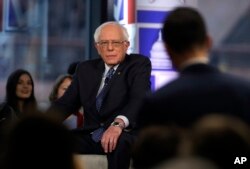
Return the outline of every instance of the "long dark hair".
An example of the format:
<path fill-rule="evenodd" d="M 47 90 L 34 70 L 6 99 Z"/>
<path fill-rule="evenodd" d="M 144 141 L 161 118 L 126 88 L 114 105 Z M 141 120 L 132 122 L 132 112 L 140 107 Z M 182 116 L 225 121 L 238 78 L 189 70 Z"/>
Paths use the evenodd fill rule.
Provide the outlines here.
<path fill-rule="evenodd" d="M 34 95 L 34 83 L 31 75 L 28 71 L 21 69 L 17 69 L 16 71 L 12 72 L 10 76 L 8 78 L 6 86 L 6 96 L 5 100 L 7 104 L 13 108 L 16 112 L 20 112 L 20 110 L 18 107 L 18 101 L 21 100 L 17 97 L 16 93 L 16 89 L 19 79 L 21 75 L 26 74 L 30 77 L 32 86 L 32 90 L 31 95 L 30 97 L 24 100 L 23 111 L 24 112 L 28 112 L 32 111 L 28 109 L 36 110 L 34 109 L 37 107 L 37 103 L 36 99 Z"/>

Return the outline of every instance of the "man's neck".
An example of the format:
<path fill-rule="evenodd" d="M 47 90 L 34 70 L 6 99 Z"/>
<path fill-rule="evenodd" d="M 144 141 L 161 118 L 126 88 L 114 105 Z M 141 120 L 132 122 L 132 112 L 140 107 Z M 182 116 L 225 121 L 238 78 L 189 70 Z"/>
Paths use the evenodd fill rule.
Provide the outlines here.
<path fill-rule="evenodd" d="M 201 56 L 197 57 L 193 57 L 186 60 L 180 64 L 179 69 L 182 70 L 187 67 L 191 65 L 200 63 L 205 64 L 206 64 L 210 61 L 209 60 L 207 56 Z"/>
<path fill-rule="evenodd" d="M 190 50 L 184 53 L 178 55 L 178 54 L 173 58 L 178 58 L 175 60 L 176 65 L 175 65 L 178 70 L 181 70 L 190 65 L 199 63 L 203 63 L 205 64 L 209 62 L 207 49 L 203 48 L 195 48 L 192 50 Z"/>
<path fill-rule="evenodd" d="M 109 70 L 111 67 L 114 68 L 115 71 L 119 65 L 120 64 L 116 65 L 112 65 L 114 66 L 108 65 L 105 63 L 105 70 Z"/>

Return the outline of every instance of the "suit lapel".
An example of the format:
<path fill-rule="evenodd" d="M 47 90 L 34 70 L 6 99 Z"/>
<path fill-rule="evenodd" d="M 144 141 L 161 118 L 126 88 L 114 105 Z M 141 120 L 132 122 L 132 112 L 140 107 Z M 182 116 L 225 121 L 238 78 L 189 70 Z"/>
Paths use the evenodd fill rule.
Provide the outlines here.
<path fill-rule="evenodd" d="M 103 74 L 105 70 L 104 62 L 102 60 L 97 66 L 97 70 L 96 75 L 97 77 L 96 78 L 92 77 L 97 80 L 96 81 L 94 84 L 96 84 L 95 88 L 95 92 L 97 96 L 97 93 L 101 84 L 102 79 L 103 75 Z"/>
<path fill-rule="evenodd" d="M 105 91 L 106 89 L 106 94 L 105 94 L 102 106 L 100 110 L 99 116 L 100 114 L 101 116 L 104 115 L 103 111 L 105 108 L 105 103 L 108 98 L 107 96 L 109 95 L 109 91 L 111 88 L 113 83 L 117 77 L 117 73 L 118 67 L 117 69 L 112 77 L 109 82 L 108 85 L 107 84 Z"/>
<path fill-rule="evenodd" d="M 93 72 L 89 73 L 91 74 L 90 81 L 92 81 L 93 88 L 92 89 L 91 96 L 90 100 L 92 100 L 92 104 L 95 103 L 97 93 L 99 89 L 101 82 L 103 73 L 105 69 L 104 64 L 100 59 L 100 63 L 99 61 L 96 66 L 96 69 L 92 70 Z"/>
<path fill-rule="evenodd" d="M 122 71 L 124 68 L 127 56 L 126 54 L 125 59 L 121 64 L 120 62 L 120 64 L 117 68 L 109 83 L 108 82 L 107 90 L 107 94 L 108 94 L 111 87 L 114 82 L 118 77 L 119 79 L 119 77 L 122 73 Z"/>
<path fill-rule="evenodd" d="M 103 105 L 100 112 L 102 112 L 99 114 L 103 115 L 103 113 L 102 113 L 105 108 L 105 103 L 108 98 L 110 88 L 114 87 L 112 86 L 117 79 L 119 78 L 122 73 L 123 69 L 124 69 L 127 56 L 126 56 L 124 61 L 121 63 L 120 64 L 117 68 L 109 83 L 108 82 L 107 90 L 106 88 L 107 92 L 104 99 L 103 104 Z M 100 87 L 100 84 L 99 85 Z"/>

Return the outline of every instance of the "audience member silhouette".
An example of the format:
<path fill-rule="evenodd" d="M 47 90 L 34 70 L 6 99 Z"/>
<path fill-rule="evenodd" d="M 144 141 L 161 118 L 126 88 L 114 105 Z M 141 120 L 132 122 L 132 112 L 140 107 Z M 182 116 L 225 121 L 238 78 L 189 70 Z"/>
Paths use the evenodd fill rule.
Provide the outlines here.
<path fill-rule="evenodd" d="M 146 128 L 141 131 L 133 147 L 132 155 L 133 167 L 136 169 L 148 169 L 154 167 L 167 160 L 176 157 L 179 153 L 179 148 L 181 147 L 180 145 L 182 141 L 182 135 L 180 131 L 180 130 L 163 126 L 151 126 L 153 127 Z"/>
<path fill-rule="evenodd" d="M 239 119 L 234 117 L 222 115 L 215 114 L 211 114 L 206 116 L 198 121 L 194 126 L 191 131 L 191 139 L 193 155 L 199 156 L 203 158 L 206 158 L 212 161 L 216 164 L 222 169 L 245 168 L 249 168 L 248 161 L 244 164 L 240 164 L 238 163 L 234 164 L 236 157 L 250 157 L 250 134 L 249 126 Z"/>
<path fill-rule="evenodd" d="M 4 142 L 5 136 L 8 131 L 9 127 L 13 124 L 12 123 L 26 115 L 31 114 L 36 111 L 37 105 L 36 99 L 34 95 L 34 83 L 31 75 L 28 71 L 21 69 L 19 69 L 15 71 L 11 73 L 11 74 L 8 78 L 6 86 L 6 93 L 5 102 L 1 104 L 0 109 L 0 157 L 1 155 L 1 146 L 4 146 Z"/>
<path fill-rule="evenodd" d="M 174 158 L 166 161 L 162 164 L 156 167 L 152 168 L 153 169 L 220 169 L 220 168 L 210 161 L 206 159 L 197 157 L 186 157 L 182 158 Z"/>
<path fill-rule="evenodd" d="M 61 75 L 57 78 L 55 83 L 50 94 L 49 99 L 52 102 L 56 100 L 62 96 L 70 85 L 72 81 L 72 75 L 66 74 L 65 75 Z M 70 129 L 74 129 L 78 127 L 82 127 L 83 123 L 83 109 L 79 109 L 79 111 L 69 116 L 63 123 Z"/>
<path fill-rule="evenodd" d="M 73 159 L 73 142 L 72 137 L 69 131 L 60 123 L 55 122 L 54 120 L 41 115 L 32 116 L 28 116 L 22 119 L 15 125 L 11 131 L 8 139 L 8 143 L 6 147 L 6 154 L 4 162 L 4 169 L 15 169 L 19 168 L 32 169 L 54 169 L 58 168 L 63 169 L 76 169 L 76 165 Z"/>
<path fill-rule="evenodd" d="M 242 79 L 221 72 L 215 67 L 209 64 L 208 54 L 212 44 L 211 39 L 208 35 L 203 18 L 197 10 L 190 7 L 178 7 L 172 11 L 166 18 L 162 31 L 162 37 L 169 55 L 174 67 L 180 72 L 179 77 L 166 85 L 154 93 L 146 97 L 143 105 L 139 113 L 139 122 L 141 126 L 153 125 L 154 124 L 177 125 L 185 127 L 188 127 L 201 117 L 212 112 L 217 112 L 223 114 L 228 114 L 239 117 L 250 124 L 250 83 Z"/>

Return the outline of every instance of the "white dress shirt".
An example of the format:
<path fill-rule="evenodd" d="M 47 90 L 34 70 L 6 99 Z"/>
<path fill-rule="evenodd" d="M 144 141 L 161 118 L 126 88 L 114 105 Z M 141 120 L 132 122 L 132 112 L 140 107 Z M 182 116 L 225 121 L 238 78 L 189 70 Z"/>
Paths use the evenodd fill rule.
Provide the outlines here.
<path fill-rule="evenodd" d="M 99 94 L 104 85 L 104 83 L 106 76 L 108 72 L 111 67 L 109 67 L 106 63 L 105 65 L 105 70 L 103 74 L 101 83 L 98 91 L 97 96 Z M 125 124 L 125 128 L 129 126 L 129 121 L 127 117 L 123 115 L 119 115 L 115 118 L 118 118 L 122 120 L 123 120 L 124 124 Z M 116 69 L 117 69 L 119 65 L 117 65 L 112 68 L 116 71 Z"/>

